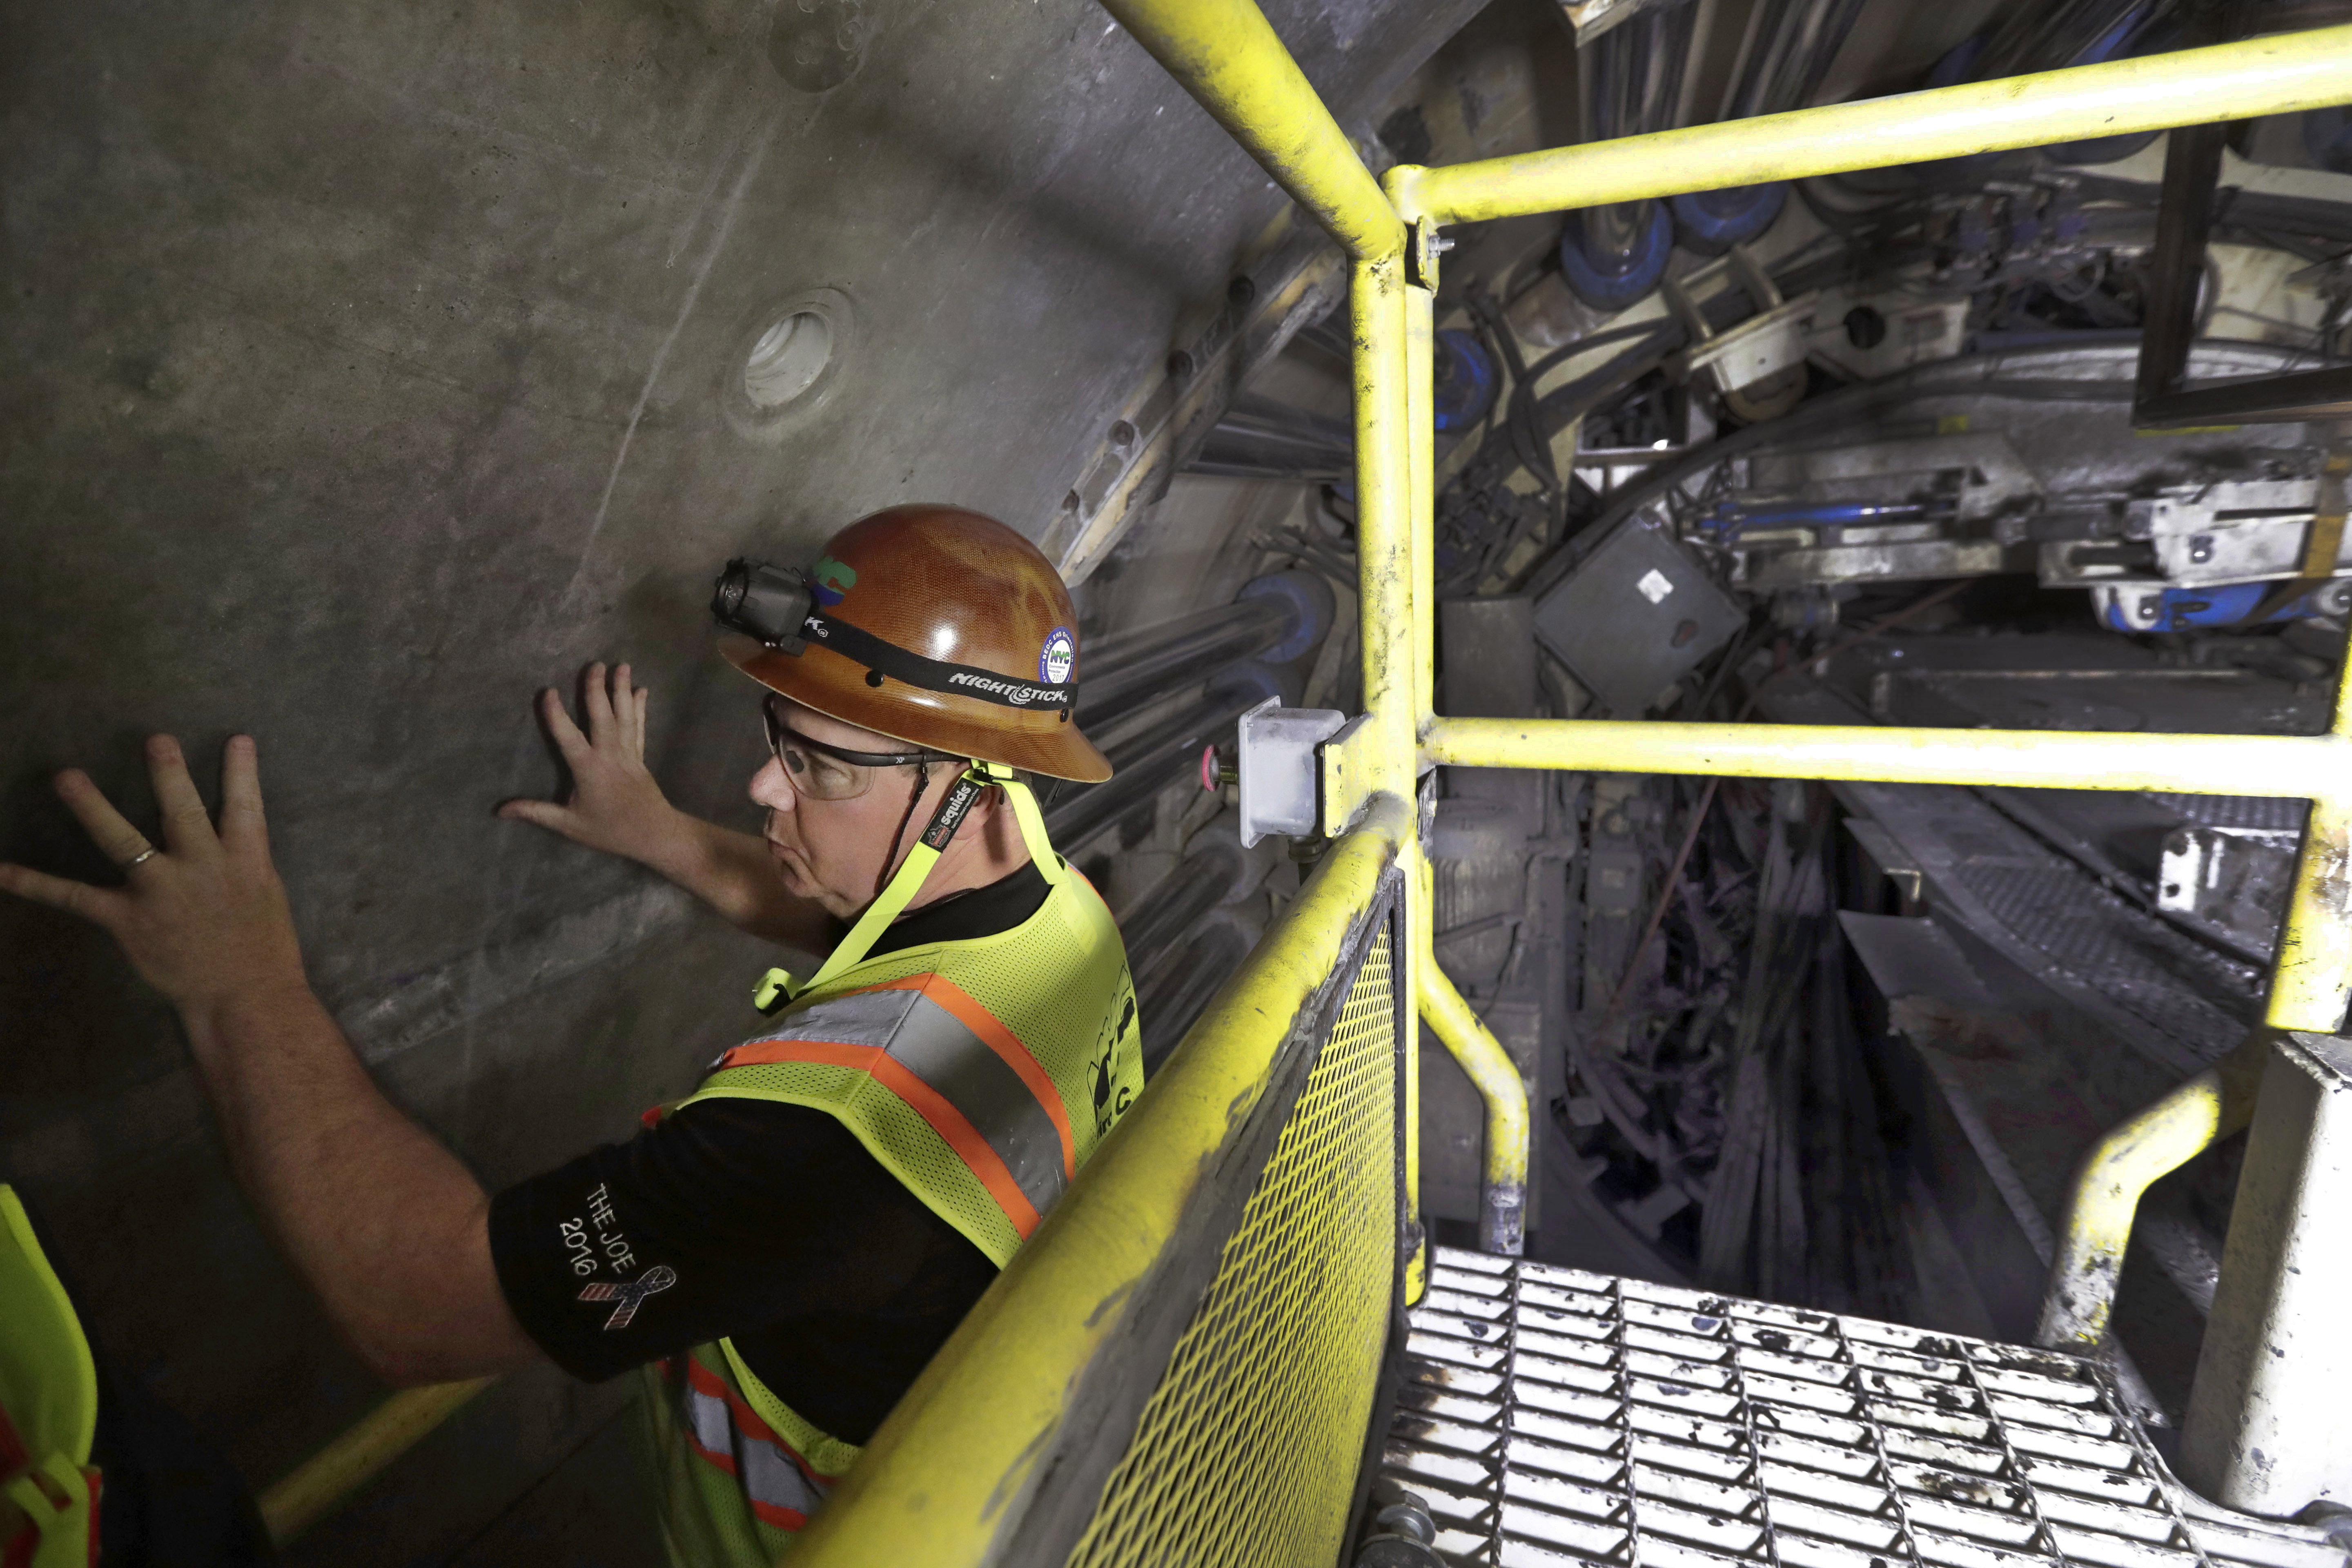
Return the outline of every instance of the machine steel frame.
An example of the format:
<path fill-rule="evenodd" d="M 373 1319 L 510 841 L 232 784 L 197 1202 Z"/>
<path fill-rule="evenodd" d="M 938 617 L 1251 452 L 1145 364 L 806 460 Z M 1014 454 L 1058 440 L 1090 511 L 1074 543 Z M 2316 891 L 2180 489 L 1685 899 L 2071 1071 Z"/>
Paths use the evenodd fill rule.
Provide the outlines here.
<path fill-rule="evenodd" d="M 1433 560 L 1429 358 L 1440 227 L 1475 221 L 2329 106 L 2352 100 L 2352 26 L 2342 26 L 1438 168 L 1401 165 L 1376 183 L 1251 0 L 1106 0 L 1106 6 L 1350 254 L 1362 656 L 1366 712 L 1327 766 L 1325 823 L 1344 826 L 1376 795 L 1410 796 L 1422 772 L 1444 765 L 2300 796 L 2313 802 L 2273 979 L 2266 1022 L 2274 1028 L 2335 1033 L 2352 993 L 2352 682 L 2341 682 L 2327 732 L 2309 737 L 2126 734 L 1707 723 L 1455 719 L 1433 711 Z M 1527 1175 L 1528 1106 L 1517 1069 L 1435 963 L 1428 921 L 1410 919 L 1418 1008 L 1479 1089 L 1487 1107 L 1485 1241 L 1492 1250 L 1517 1251 L 1517 1217 Z"/>

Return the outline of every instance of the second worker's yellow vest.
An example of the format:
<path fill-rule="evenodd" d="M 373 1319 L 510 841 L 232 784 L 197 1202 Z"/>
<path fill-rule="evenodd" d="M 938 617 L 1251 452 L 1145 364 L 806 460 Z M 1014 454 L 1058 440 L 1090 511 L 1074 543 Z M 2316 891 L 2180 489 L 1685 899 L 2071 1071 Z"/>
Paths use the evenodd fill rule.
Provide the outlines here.
<path fill-rule="evenodd" d="M 90 1568 L 97 1561 L 100 1473 L 89 1466 L 98 1411 L 98 1388 L 93 1360 L 72 1305 L 40 1247 L 14 1190 L 0 1184 L 0 1561 L 30 1568 Z"/>
<path fill-rule="evenodd" d="M 913 947 L 851 964 L 799 996 L 769 1032 L 723 1053 L 688 1104 L 719 1097 L 806 1105 L 836 1117 L 898 1182 L 1003 1268 L 1143 1087 L 1134 993 L 1116 921 L 1089 883 L 1055 856 L 1037 830 L 1032 857 L 1052 889 L 1036 913 L 1004 933 Z M 728 1339 L 647 1368 L 644 1404 L 671 1560 L 686 1568 L 771 1564 L 788 1546 L 859 1450 L 800 1416 L 751 1372 Z"/>

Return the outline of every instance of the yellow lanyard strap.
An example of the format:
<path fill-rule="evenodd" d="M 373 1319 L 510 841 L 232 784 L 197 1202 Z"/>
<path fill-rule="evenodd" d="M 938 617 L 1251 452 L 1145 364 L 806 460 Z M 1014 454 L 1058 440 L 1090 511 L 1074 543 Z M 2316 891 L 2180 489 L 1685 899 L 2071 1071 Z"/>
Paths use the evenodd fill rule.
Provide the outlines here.
<path fill-rule="evenodd" d="M 983 790 L 992 784 L 1006 791 L 1029 854 L 1050 885 L 1058 885 L 1066 872 L 1051 847 L 1034 797 L 1004 764 L 974 761 L 959 775 L 882 893 L 871 903 L 813 976 L 800 983 L 783 969 L 770 968 L 755 989 L 754 1004 L 762 1014 L 772 1014 L 805 992 L 822 985 L 864 960 L 883 931 L 898 919 L 926 881 L 931 868 Z"/>

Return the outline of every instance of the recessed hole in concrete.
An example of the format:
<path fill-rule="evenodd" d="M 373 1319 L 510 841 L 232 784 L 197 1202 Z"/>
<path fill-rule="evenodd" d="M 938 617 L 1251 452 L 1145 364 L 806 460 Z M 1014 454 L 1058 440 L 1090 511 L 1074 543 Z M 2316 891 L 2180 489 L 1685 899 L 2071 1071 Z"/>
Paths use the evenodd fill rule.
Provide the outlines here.
<path fill-rule="evenodd" d="M 781 408 L 807 392 L 825 367 L 833 353 L 833 335 L 829 324 L 814 311 L 794 311 L 772 324 L 756 341 L 746 361 L 742 377 L 744 393 L 754 408 L 764 413 Z"/>

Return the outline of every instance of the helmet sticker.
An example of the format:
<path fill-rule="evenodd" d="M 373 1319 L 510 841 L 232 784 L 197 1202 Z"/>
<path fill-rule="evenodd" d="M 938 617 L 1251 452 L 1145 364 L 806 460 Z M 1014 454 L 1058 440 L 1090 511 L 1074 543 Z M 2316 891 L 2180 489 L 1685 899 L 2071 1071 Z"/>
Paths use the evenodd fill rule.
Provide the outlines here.
<path fill-rule="evenodd" d="M 857 579 L 856 571 L 845 564 L 828 556 L 818 559 L 809 574 L 818 603 L 829 607 L 839 605 L 849 588 L 854 586 Z"/>
<path fill-rule="evenodd" d="M 1039 679 L 1057 686 L 1069 680 L 1075 664 L 1076 644 L 1073 636 L 1066 628 L 1056 626 L 1050 631 L 1045 640 L 1039 660 Z"/>

